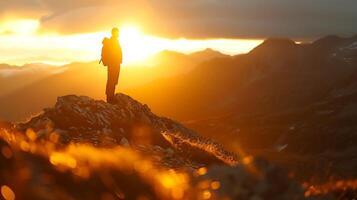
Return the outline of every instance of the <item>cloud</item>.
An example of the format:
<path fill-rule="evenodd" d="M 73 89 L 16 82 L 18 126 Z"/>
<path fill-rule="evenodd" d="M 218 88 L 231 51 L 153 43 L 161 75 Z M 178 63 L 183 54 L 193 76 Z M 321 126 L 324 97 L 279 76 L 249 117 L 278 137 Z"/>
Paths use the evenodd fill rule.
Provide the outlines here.
<path fill-rule="evenodd" d="M 0 20 L 2 20 L 5 18 L 11 18 L 15 17 L 20 18 L 37 18 L 45 14 L 46 11 L 37 0 L 6 0 L 4 1 L 0 1 Z"/>
<path fill-rule="evenodd" d="M 10 9 L 24 11 L 32 9 L 42 13 L 41 20 L 41 31 L 57 31 L 65 34 L 104 30 L 116 25 L 128 22 L 134 22 L 143 26 L 144 31 L 157 35 L 169 37 L 207 38 L 228 37 L 232 38 L 239 37 L 290 37 L 297 38 L 316 37 L 329 34 L 337 34 L 348 35 L 357 33 L 357 12 L 355 12 L 357 1 L 353 0 L 264 0 L 192 0 L 188 1 L 180 0 L 133 0 L 129 1 L 119 0 L 61 0 L 13 0 L 12 3 L 0 3 L 0 12 L 4 12 Z"/>
<path fill-rule="evenodd" d="M 183 1 L 177 1 L 173 4 L 167 1 L 160 3 L 158 10 L 162 10 L 165 14 L 162 18 L 163 24 L 170 27 L 168 33 L 177 35 L 181 34 L 193 37 L 267 37 L 271 36 L 276 37 L 314 37 L 329 34 L 353 34 L 357 32 L 357 27 L 355 23 L 357 19 L 357 12 L 354 11 L 357 6 L 357 1 L 353 0 L 337 1 L 339 0 L 301 0 L 297 1 L 293 0 L 251 0 L 247 1 L 243 0 L 209 0 L 205 1 L 196 0 L 189 3 L 179 3 Z M 172 12 L 177 9 L 180 12 Z"/>
<path fill-rule="evenodd" d="M 67 33 L 90 32 L 101 30 L 106 30 L 110 29 L 114 26 L 118 26 L 125 23 L 132 22 L 140 22 L 140 24 L 148 21 L 147 19 L 153 18 L 149 16 L 150 14 L 150 9 L 142 4 L 133 1 L 130 3 L 117 4 L 112 4 L 108 1 L 98 5 L 94 4 L 78 7 L 77 9 L 65 10 L 61 10 L 51 15 L 41 18 L 42 31 L 54 30 L 59 31 L 63 33 Z"/>

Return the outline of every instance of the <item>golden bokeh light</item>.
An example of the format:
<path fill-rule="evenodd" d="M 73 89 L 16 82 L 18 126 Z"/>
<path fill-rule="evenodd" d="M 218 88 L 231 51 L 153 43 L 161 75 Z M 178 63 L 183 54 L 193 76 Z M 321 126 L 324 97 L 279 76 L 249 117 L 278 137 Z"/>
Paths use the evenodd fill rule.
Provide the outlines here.
<path fill-rule="evenodd" d="M 29 151 L 30 149 L 30 144 L 29 143 L 25 141 L 21 141 L 20 146 L 21 150 L 25 151 Z"/>
<path fill-rule="evenodd" d="M 50 162 L 54 165 L 58 166 L 61 165 L 66 166 L 70 168 L 75 168 L 77 164 L 76 160 L 73 157 L 63 153 L 55 152 L 50 155 Z"/>
<path fill-rule="evenodd" d="M 204 190 L 206 191 L 203 191 L 202 195 L 202 199 L 210 199 L 212 195 L 210 191 L 208 190 Z"/>
<path fill-rule="evenodd" d="M 198 199 L 217 199 L 219 194 L 218 189 L 224 188 L 222 182 L 215 180 L 205 179 L 198 182 L 194 186 L 191 178 L 187 172 L 172 169 L 162 168 L 154 161 L 142 154 L 129 148 L 117 147 L 109 149 L 105 148 L 98 148 L 85 144 L 69 144 L 66 148 L 58 149 L 54 146 L 58 141 L 57 139 L 47 140 L 35 140 L 31 130 L 27 130 L 27 134 L 17 133 L 13 133 L 6 131 L 0 131 L 0 137 L 10 145 L 11 149 L 6 146 L 2 147 L 1 152 L 5 157 L 13 157 L 12 149 L 20 149 L 24 151 L 31 151 L 31 153 L 48 158 L 49 162 L 59 170 L 68 171 L 81 178 L 90 178 L 92 172 L 100 170 L 104 168 L 116 169 L 129 174 L 135 173 L 145 182 L 154 186 L 155 193 L 163 199 L 186 199 L 190 196 L 192 189 L 198 191 Z M 332 181 L 316 185 L 308 182 L 301 184 L 305 191 L 305 197 L 316 196 L 333 192 L 344 191 L 357 189 L 357 180 L 353 179 L 351 180 L 344 180 Z M 15 192 L 7 185 L 1 185 L 1 198 L 7 200 L 11 200 L 15 199 Z M 18 171 L 18 176 L 23 180 L 29 179 L 31 175 L 29 168 L 25 167 Z M 202 167 L 196 170 L 196 175 L 205 175 L 208 171 L 207 167 Z M 246 167 L 252 165 L 253 156 L 244 156 L 249 161 Z M 256 172 L 247 168 L 252 175 L 256 175 Z M 51 178 L 44 176 L 45 180 Z"/>
<path fill-rule="evenodd" d="M 5 200 L 15 200 L 15 194 L 9 186 L 5 185 L 1 186 L 1 194 Z"/>
<path fill-rule="evenodd" d="M 36 133 L 31 129 L 27 129 L 26 131 L 26 135 L 31 141 L 35 141 L 37 137 Z"/>
<path fill-rule="evenodd" d="M 1 152 L 5 158 L 9 159 L 13 156 L 13 152 L 12 151 L 9 147 L 5 146 L 3 148 L 2 146 Z"/>
<path fill-rule="evenodd" d="M 214 190 L 216 190 L 220 188 L 220 182 L 218 181 L 215 181 L 211 182 L 211 188 Z"/>
<path fill-rule="evenodd" d="M 207 168 L 203 167 L 202 167 L 200 168 L 199 168 L 197 172 L 199 176 L 200 174 L 201 176 L 206 174 L 207 172 Z"/>

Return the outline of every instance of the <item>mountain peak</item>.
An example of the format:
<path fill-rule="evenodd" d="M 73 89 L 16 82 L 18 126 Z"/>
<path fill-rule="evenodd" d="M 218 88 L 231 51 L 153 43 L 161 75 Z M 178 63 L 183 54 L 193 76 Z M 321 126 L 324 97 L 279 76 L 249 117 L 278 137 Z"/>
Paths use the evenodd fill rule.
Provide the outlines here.
<path fill-rule="evenodd" d="M 169 50 L 164 50 L 155 55 L 158 56 L 184 56 L 185 54 L 175 51 Z"/>
<path fill-rule="evenodd" d="M 201 51 L 195 52 L 197 53 L 201 53 L 199 52 L 203 53 L 205 52 L 206 53 L 220 53 L 220 52 L 215 50 L 211 48 L 207 48 Z"/>
<path fill-rule="evenodd" d="M 297 48 L 297 45 L 293 40 L 284 38 L 268 38 L 261 44 L 252 50 L 249 54 L 258 54 L 262 55 L 274 53 L 274 52 L 283 53 L 290 50 L 295 49 L 296 46 Z"/>
<path fill-rule="evenodd" d="M 338 47 L 342 45 L 348 45 L 354 42 L 356 42 L 357 38 L 357 34 L 356 36 L 346 37 L 342 37 L 335 35 L 328 35 L 330 36 L 323 37 L 319 39 L 312 43 L 315 47 L 332 49 L 330 48 Z"/>
<path fill-rule="evenodd" d="M 206 49 L 189 54 L 192 56 L 199 55 L 214 55 L 225 56 L 225 54 L 223 54 L 220 52 L 211 48 L 206 48 Z"/>
<path fill-rule="evenodd" d="M 282 47 L 288 47 L 295 46 L 296 44 L 293 40 L 286 38 L 269 38 L 265 40 L 260 46 L 264 46 L 275 47 L 279 46 Z"/>
<path fill-rule="evenodd" d="M 202 51 L 216 51 L 211 48 L 207 48 L 204 50 Z M 218 52 L 218 51 L 217 50 L 217 52 Z"/>
<path fill-rule="evenodd" d="M 226 56 L 229 56 L 222 53 L 211 48 L 207 48 L 201 51 L 195 52 L 189 55 L 190 57 L 199 62 L 201 62 L 209 60 L 216 58 L 228 57 Z"/>
<path fill-rule="evenodd" d="M 322 46 L 329 45 L 333 45 L 342 41 L 343 39 L 343 38 L 336 35 L 329 35 L 324 37 L 323 37 L 313 42 L 314 45 Z"/>

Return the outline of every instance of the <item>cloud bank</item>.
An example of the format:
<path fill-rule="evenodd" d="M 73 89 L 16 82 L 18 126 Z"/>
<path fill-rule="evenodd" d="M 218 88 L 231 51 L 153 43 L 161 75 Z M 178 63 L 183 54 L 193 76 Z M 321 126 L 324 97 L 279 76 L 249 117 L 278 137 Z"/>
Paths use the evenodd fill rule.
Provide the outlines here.
<path fill-rule="evenodd" d="M 357 33 L 357 0 L 351 0 L 248 0 L 167 0 L 133 0 L 129 1 L 119 0 L 61 0 L 13 0 L 0 2 L 0 16 L 15 15 L 33 16 L 41 21 L 41 31 L 53 31 L 67 34 L 89 32 L 108 29 L 113 26 L 125 23 L 136 23 L 143 27 L 144 31 L 153 34 L 168 37 L 207 38 L 236 38 L 241 37 L 254 38 L 277 37 L 311 38 L 329 34 L 350 35 Z"/>

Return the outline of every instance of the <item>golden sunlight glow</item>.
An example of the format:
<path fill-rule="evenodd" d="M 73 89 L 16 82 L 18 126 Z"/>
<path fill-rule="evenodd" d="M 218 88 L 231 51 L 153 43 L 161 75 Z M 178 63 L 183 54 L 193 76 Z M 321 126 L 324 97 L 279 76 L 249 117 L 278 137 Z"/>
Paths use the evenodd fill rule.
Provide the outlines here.
<path fill-rule="evenodd" d="M 26 63 L 43 63 L 57 65 L 61 65 L 76 61 L 80 62 L 99 61 L 101 52 L 102 43 L 103 37 L 110 37 L 110 31 L 68 35 L 37 33 L 40 24 L 39 20 L 23 19 L 0 22 L 0 63 L 5 63 L 18 65 L 22 65 Z M 170 39 L 148 35 L 141 31 L 139 26 L 132 24 L 128 24 L 120 27 L 120 41 L 123 51 L 123 59 L 124 65 L 135 63 L 148 66 L 147 58 L 164 50 L 170 50 L 188 54 L 208 48 L 216 50 L 229 55 L 234 55 L 248 52 L 262 42 L 261 40 L 223 39 L 196 39 L 194 40 L 182 38 L 176 39 Z"/>
<path fill-rule="evenodd" d="M 155 46 L 151 46 L 146 45 L 148 44 L 147 40 L 151 40 L 147 36 L 143 34 L 137 26 L 129 25 L 120 28 L 120 42 L 123 49 L 123 53 L 124 61 L 125 63 L 129 63 L 143 60 L 151 55 L 156 52 L 155 47 Z"/>
<path fill-rule="evenodd" d="M 132 26 L 125 26 L 120 28 L 120 40 L 123 41 L 134 41 L 138 39 L 142 34 L 138 27 Z"/>
<path fill-rule="evenodd" d="M 18 20 L 11 20 L 0 23 L 0 33 L 11 34 L 21 34 L 19 35 L 31 34 L 35 33 L 38 28 L 40 24 L 41 23 L 37 20 L 29 19 L 22 19 Z"/>

